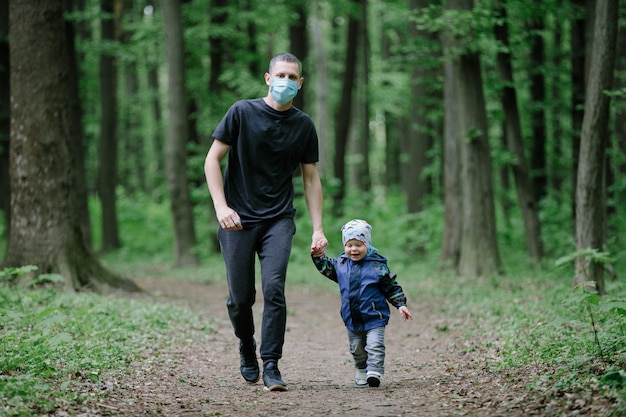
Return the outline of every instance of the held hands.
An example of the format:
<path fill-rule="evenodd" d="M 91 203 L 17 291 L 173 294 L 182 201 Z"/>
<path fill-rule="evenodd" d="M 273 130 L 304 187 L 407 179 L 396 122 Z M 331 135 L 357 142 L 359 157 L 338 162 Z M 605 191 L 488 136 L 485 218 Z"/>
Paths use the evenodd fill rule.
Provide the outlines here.
<path fill-rule="evenodd" d="M 400 306 L 398 310 L 405 321 L 411 319 L 409 320 L 413 320 L 413 317 L 409 310 L 406 306 Z"/>
<path fill-rule="evenodd" d="M 323 232 L 317 232 L 313 234 L 311 247 L 310 252 L 312 256 L 316 258 L 320 258 L 325 255 L 325 251 L 328 245 L 328 242 Z"/>

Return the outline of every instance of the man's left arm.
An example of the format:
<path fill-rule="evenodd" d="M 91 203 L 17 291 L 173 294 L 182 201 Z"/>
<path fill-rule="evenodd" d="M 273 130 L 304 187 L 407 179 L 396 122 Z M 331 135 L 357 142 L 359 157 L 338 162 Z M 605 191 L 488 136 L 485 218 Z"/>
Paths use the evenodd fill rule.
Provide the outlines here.
<path fill-rule="evenodd" d="M 324 234 L 322 217 L 323 207 L 323 195 L 321 181 L 316 163 L 302 163 L 301 167 L 305 200 L 306 202 L 312 224 L 313 231 L 311 249 L 311 255 L 318 257 L 324 255 L 328 242 Z"/>

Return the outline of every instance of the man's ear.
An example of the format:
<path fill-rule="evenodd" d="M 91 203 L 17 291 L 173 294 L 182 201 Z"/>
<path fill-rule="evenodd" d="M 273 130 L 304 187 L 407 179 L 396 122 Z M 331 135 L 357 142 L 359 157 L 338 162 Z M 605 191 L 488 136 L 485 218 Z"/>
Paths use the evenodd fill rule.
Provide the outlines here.
<path fill-rule="evenodd" d="M 271 83 L 271 76 L 270 74 L 266 72 L 264 75 L 265 81 L 267 86 L 268 84 L 268 87 Z"/>

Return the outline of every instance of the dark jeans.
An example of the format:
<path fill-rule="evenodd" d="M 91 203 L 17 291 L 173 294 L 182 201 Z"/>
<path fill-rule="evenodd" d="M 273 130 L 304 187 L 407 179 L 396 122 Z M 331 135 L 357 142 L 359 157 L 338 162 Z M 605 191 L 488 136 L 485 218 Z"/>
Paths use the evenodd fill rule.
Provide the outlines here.
<path fill-rule="evenodd" d="M 261 337 L 260 355 L 263 361 L 270 359 L 277 360 L 282 357 L 287 311 L 284 291 L 287 268 L 292 246 L 292 242 L 296 227 L 292 218 L 281 218 L 246 227 L 240 231 L 227 231 L 220 228 L 218 232 L 222 254 L 225 262 L 229 293 L 227 304 L 229 315 L 236 336 L 243 340 L 251 339 L 255 332 L 252 308 L 255 302 L 256 291 L 255 286 L 255 258 L 258 253 L 261 272 L 261 284 L 264 300 Z"/>

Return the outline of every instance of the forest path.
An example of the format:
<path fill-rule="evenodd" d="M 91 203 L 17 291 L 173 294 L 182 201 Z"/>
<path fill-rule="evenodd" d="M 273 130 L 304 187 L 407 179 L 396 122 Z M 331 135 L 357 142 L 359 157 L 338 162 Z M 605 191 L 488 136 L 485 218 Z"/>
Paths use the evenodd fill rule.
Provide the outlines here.
<path fill-rule="evenodd" d="M 480 346 L 466 346 L 459 335 L 466 324 L 452 321 L 442 315 L 441 308 L 424 300 L 415 300 L 409 304 L 415 320 L 403 322 L 395 310 L 386 332 L 386 371 L 379 388 L 354 388 L 353 383 L 354 371 L 350 355 L 347 350 L 347 336 L 339 314 L 339 294 L 331 289 L 314 290 L 295 284 L 287 287 L 288 317 L 284 355 L 279 364 L 283 377 L 289 388 L 288 392 L 265 392 L 261 381 L 253 385 L 246 384 L 240 376 L 237 343 L 226 312 L 227 289 L 225 285 L 144 279 L 136 281 L 159 301 L 187 307 L 207 318 L 207 324 L 214 329 L 207 341 L 186 341 L 160 353 L 153 361 L 132 363 L 127 375 L 106 395 L 99 411 L 101 415 L 120 416 L 233 416 L 237 417 L 334 416 L 384 417 L 399 416 L 514 416 L 546 415 L 546 410 L 531 399 L 523 382 L 504 375 L 491 373 L 482 365 L 491 353 Z M 259 329 L 262 306 L 261 296 L 259 291 L 254 315 Z"/>

